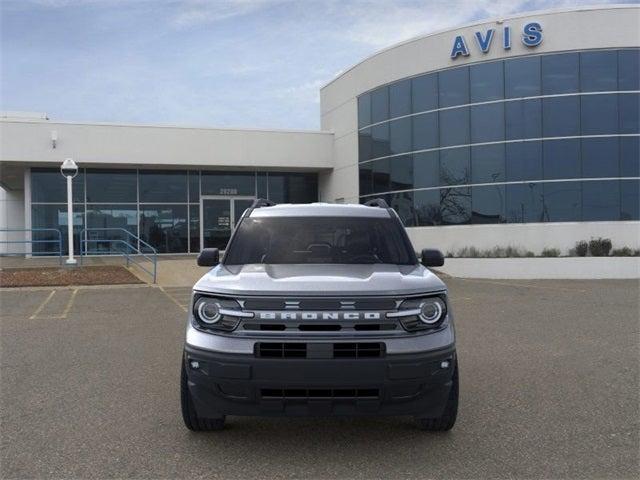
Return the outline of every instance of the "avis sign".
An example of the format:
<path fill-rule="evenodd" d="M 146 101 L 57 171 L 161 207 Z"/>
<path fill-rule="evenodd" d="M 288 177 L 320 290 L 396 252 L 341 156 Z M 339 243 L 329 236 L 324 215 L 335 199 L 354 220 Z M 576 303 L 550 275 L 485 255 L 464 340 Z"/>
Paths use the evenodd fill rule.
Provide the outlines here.
<path fill-rule="evenodd" d="M 541 25 L 537 22 L 530 22 L 523 26 L 520 39 L 523 44 L 528 47 L 536 47 L 541 43 L 543 38 Z M 486 32 L 476 31 L 474 35 L 475 40 L 481 52 L 488 53 L 496 35 L 496 29 L 490 27 Z M 470 56 L 470 51 L 463 35 L 459 35 L 455 37 L 450 57 L 455 60 L 458 56 Z M 505 26 L 502 30 L 502 49 L 507 50 L 511 49 L 512 39 L 512 34 L 511 27 Z"/>

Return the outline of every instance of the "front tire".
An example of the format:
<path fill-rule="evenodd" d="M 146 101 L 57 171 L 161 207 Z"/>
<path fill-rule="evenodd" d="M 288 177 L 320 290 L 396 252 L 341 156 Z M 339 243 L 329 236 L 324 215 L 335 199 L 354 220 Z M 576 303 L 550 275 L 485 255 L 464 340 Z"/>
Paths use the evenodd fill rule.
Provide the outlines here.
<path fill-rule="evenodd" d="M 452 379 L 452 384 L 444 411 L 440 417 L 434 418 L 417 418 L 420 430 L 431 431 L 447 431 L 452 429 L 455 424 L 457 416 L 459 391 L 459 382 L 457 360 L 456 362 Z"/>
<path fill-rule="evenodd" d="M 196 431 L 218 431 L 224 429 L 225 420 L 225 416 L 221 415 L 215 418 L 202 418 L 197 415 L 189 390 L 187 382 L 187 377 L 185 365 L 183 360 L 182 364 L 181 375 L 181 407 L 183 420 L 185 425 L 189 430 Z"/>

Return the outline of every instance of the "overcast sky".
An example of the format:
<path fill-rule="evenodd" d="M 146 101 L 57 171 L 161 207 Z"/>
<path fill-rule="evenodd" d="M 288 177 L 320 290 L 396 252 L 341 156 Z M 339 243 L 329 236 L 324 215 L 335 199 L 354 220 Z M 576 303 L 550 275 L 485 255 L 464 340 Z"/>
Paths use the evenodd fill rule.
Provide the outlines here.
<path fill-rule="evenodd" d="M 239 127 L 319 129 L 319 87 L 343 70 L 376 51 L 401 40 L 480 19 L 533 10 L 589 4 L 594 2 L 534 0 L 391 1 L 305 0 L 2 0 L 0 110 L 46 112 L 50 118 L 60 120 Z"/>

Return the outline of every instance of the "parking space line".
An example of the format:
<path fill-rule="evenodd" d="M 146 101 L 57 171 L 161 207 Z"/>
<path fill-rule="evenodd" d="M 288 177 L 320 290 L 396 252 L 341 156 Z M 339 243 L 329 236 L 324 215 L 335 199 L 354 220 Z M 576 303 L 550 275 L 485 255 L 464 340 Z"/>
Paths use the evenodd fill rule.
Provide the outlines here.
<path fill-rule="evenodd" d="M 75 298 L 79 290 L 80 289 L 74 289 L 66 306 L 64 311 L 63 312 L 59 317 L 60 318 L 66 319 L 69 312 L 73 304 Z"/>
<path fill-rule="evenodd" d="M 188 311 L 188 310 L 187 306 L 181 303 L 169 293 L 161 286 L 157 287 L 174 303 L 186 312 Z"/>
<path fill-rule="evenodd" d="M 48 302 L 49 302 L 56 292 L 56 290 L 52 290 L 51 292 L 39 306 L 36 310 L 30 317 L 30 319 L 35 319 L 39 313 L 40 313 Z"/>

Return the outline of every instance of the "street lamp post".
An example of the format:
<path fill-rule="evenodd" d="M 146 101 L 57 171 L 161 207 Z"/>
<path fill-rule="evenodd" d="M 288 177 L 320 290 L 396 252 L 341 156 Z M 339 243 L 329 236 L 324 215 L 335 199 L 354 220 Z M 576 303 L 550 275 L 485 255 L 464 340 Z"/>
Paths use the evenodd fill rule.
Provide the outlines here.
<path fill-rule="evenodd" d="M 74 265 L 78 262 L 74 257 L 73 230 L 73 206 L 72 183 L 72 179 L 78 174 L 78 167 L 72 158 L 66 158 L 62 164 L 60 169 L 62 174 L 66 179 L 67 183 L 67 202 L 68 236 L 68 242 L 69 256 L 65 263 L 68 265 Z"/>

